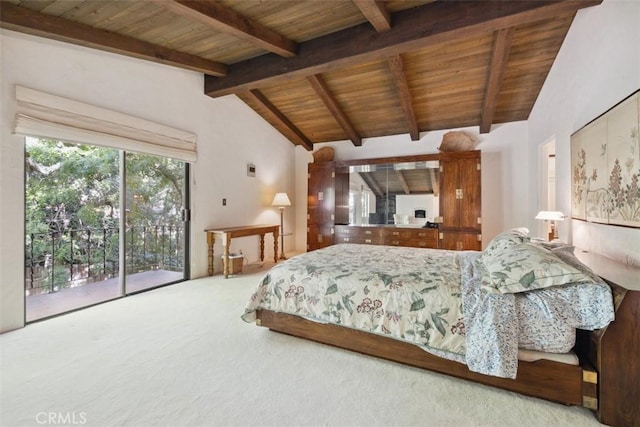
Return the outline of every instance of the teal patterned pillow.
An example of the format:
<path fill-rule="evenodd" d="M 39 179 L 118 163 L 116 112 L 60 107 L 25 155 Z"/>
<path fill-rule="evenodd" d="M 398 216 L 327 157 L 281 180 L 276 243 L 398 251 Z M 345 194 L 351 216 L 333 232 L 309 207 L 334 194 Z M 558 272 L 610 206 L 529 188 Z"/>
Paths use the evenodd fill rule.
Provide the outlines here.
<path fill-rule="evenodd" d="M 531 241 L 530 239 L 522 229 L 512 229 L 501 233 L 492 239 L 485 249 L 483 256 L 486 254 L 490 256 L 494 254 L 503 252 L 507 248 L 522 243 Z"/>
<path fill-rule="evenodd" d="M 489 274 L 492 285 L 501 293 L 515 293 L 575 283 L 593 283 L 593 279 L 579 270 L 567 264 L 552 252 L 542 247 L 528 243 L 521 243 L 509 247 L 502 251 L 497 251 L 491 254 L 483 254 L 482 260 Z"/>

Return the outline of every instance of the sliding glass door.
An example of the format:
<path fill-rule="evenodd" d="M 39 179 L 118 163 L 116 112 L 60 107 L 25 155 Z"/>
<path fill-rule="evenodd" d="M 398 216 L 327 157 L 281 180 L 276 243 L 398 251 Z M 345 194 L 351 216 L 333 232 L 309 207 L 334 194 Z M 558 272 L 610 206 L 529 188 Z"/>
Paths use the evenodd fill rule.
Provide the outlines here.
<path fill-rule="evenodd" d="M 72 144 L 49 139 L 26 138 L 25 217 L 25 279 L 26 321 L 33 321 L 95 304 L 154 287 L 185 279 L 187 236 L 184 208 L 188 205 L 187 179 L 189 166 L 182 162 L 160 157 L 127 153 L 111 148 Z"/>
<path fill-rule="evenodd" d="M 126 272 L 125 285 L 126 293 L 133 293 L 152 287 L 183 280 L 185 273 L 185 224 L 183 218 L 185 207 L 185 163 L 177 160 L 148 155 L 127 153 L 125 162 L 126 190 Z"/>

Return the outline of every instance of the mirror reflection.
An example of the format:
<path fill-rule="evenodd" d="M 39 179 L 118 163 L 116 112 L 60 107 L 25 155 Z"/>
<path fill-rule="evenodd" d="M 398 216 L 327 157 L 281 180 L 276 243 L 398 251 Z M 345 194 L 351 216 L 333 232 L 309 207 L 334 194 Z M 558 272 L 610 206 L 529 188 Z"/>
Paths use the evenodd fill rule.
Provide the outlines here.
<path fill-rule="evenodd" d="M 355 165 L 349 167 L 349 225 L 384 224 L 390 224 L 402 227 L 423 227 L 428 222 L 434 222 L 435 218 L 439 216 L 439 161 L 429 161 Z"/>

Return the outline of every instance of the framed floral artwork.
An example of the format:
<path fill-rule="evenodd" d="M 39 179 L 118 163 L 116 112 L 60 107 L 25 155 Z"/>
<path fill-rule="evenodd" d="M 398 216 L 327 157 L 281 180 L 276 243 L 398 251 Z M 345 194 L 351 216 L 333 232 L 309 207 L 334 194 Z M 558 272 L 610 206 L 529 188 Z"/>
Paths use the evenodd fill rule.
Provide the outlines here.
<path fill-rule="evenodd" d="M 639 135 L 640 125 L 640 89 L 576 132 L 571 137 L 572 195 L 572 218 L 608 224 L 640 227 L 640 139 Z"/>

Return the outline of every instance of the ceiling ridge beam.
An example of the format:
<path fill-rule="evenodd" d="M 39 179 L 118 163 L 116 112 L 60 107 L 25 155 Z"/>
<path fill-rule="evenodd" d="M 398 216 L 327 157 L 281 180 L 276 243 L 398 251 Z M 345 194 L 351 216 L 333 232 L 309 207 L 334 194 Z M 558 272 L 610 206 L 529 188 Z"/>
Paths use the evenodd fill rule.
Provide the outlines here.
<path fill-rule="evenodd" d="M 420 138 L 420 134 L 413 105 L 412 97 L 406 77 L 403 61 L 400 55 L 396 55 L 388 61 L 400 99 L 401 103 L 408 126 L 410 136 L 412 141 L 418 141 Z"/>
<path fill-rule="evenodd" d="M 499 95 L 503 80 L 505 70 L 507 65 L 513 37 L 515 29 L 512 27 L 506 29 L 502 29 L 496 32 L 493 47 L 489 69 L 483 107 L 480 124 L 480 133 L 486 133 L 490 132 L 494 117 Z"/>
<path fill-rule="evenodd" d="M 313 151 L 313 143 L 276 107 L 257 89 L 252 89 L 254 90 L 247 91 L 243 94 L 253 102 L 261 106 L 265 109 L 266 115 L 279 126 L 289 131 L 288 133 L 292 136 L 294 140 L 293 142 L 303 146 L 309 151 Z M 281 131 L 284 135 L 285 133 Z"/>
<path fill-rule="evenodd" d="M 154 0 L 159 4 L 175 14 L 201 23 L 218 31 L 233 35 L 254 45 L 283 57 L 291 57 L 296 55 L 297 44 L 293 41 L 252 19 L 242 15 L 216 1 L 192 0 Z"/>
<path fill-rule="evenodd" d="M 377 32 L 383 32 L 391 29 L 391 16 L 383 0 L 352 0 L 353 2 Z"/>
<path fill-rule="evenodd" d="M 306 78 L 320 98 L 341 127 L 352 142 L 354 146 L 362 146 L 362 139 L 345 113 L 323 79 L 320 75 L 313 75 Z"/>
<path fill-rule="evenodd" d="M 200 72 L 214 76 L 224 76 L 227 72 L 227 66 L 221 63 L 140 40 L 127 36 L 105 30 L 98 29 L 66 19 L 37 12 L 24 7 L 20 7 L 5 1 L 0 1 L 0 27 L 10 30 L 48 38 L 118 54 Z"/>
<path fill-rule="evenodd" d="M 267 54 L 230 65 L 228 75 L 223 78 L 205 77 L 205 94 L 215 97 L 231 94 L 236 92 L 289 81 L 369 61 L 382 60 L 415 49 L 469 37 L 523 24 L 574 14 L 577 10 L 598 4 L 603 0 L 569 0 L 557 1 L 524 0 L 483 2 L 473 1 L 439 1 L 392 14 L 394 24 L 390 30 L 382 33 L 373 33 L 368 22 L 298 44 L 298 54 L 291 58 L 283 58 L 273 54 Z"/>

